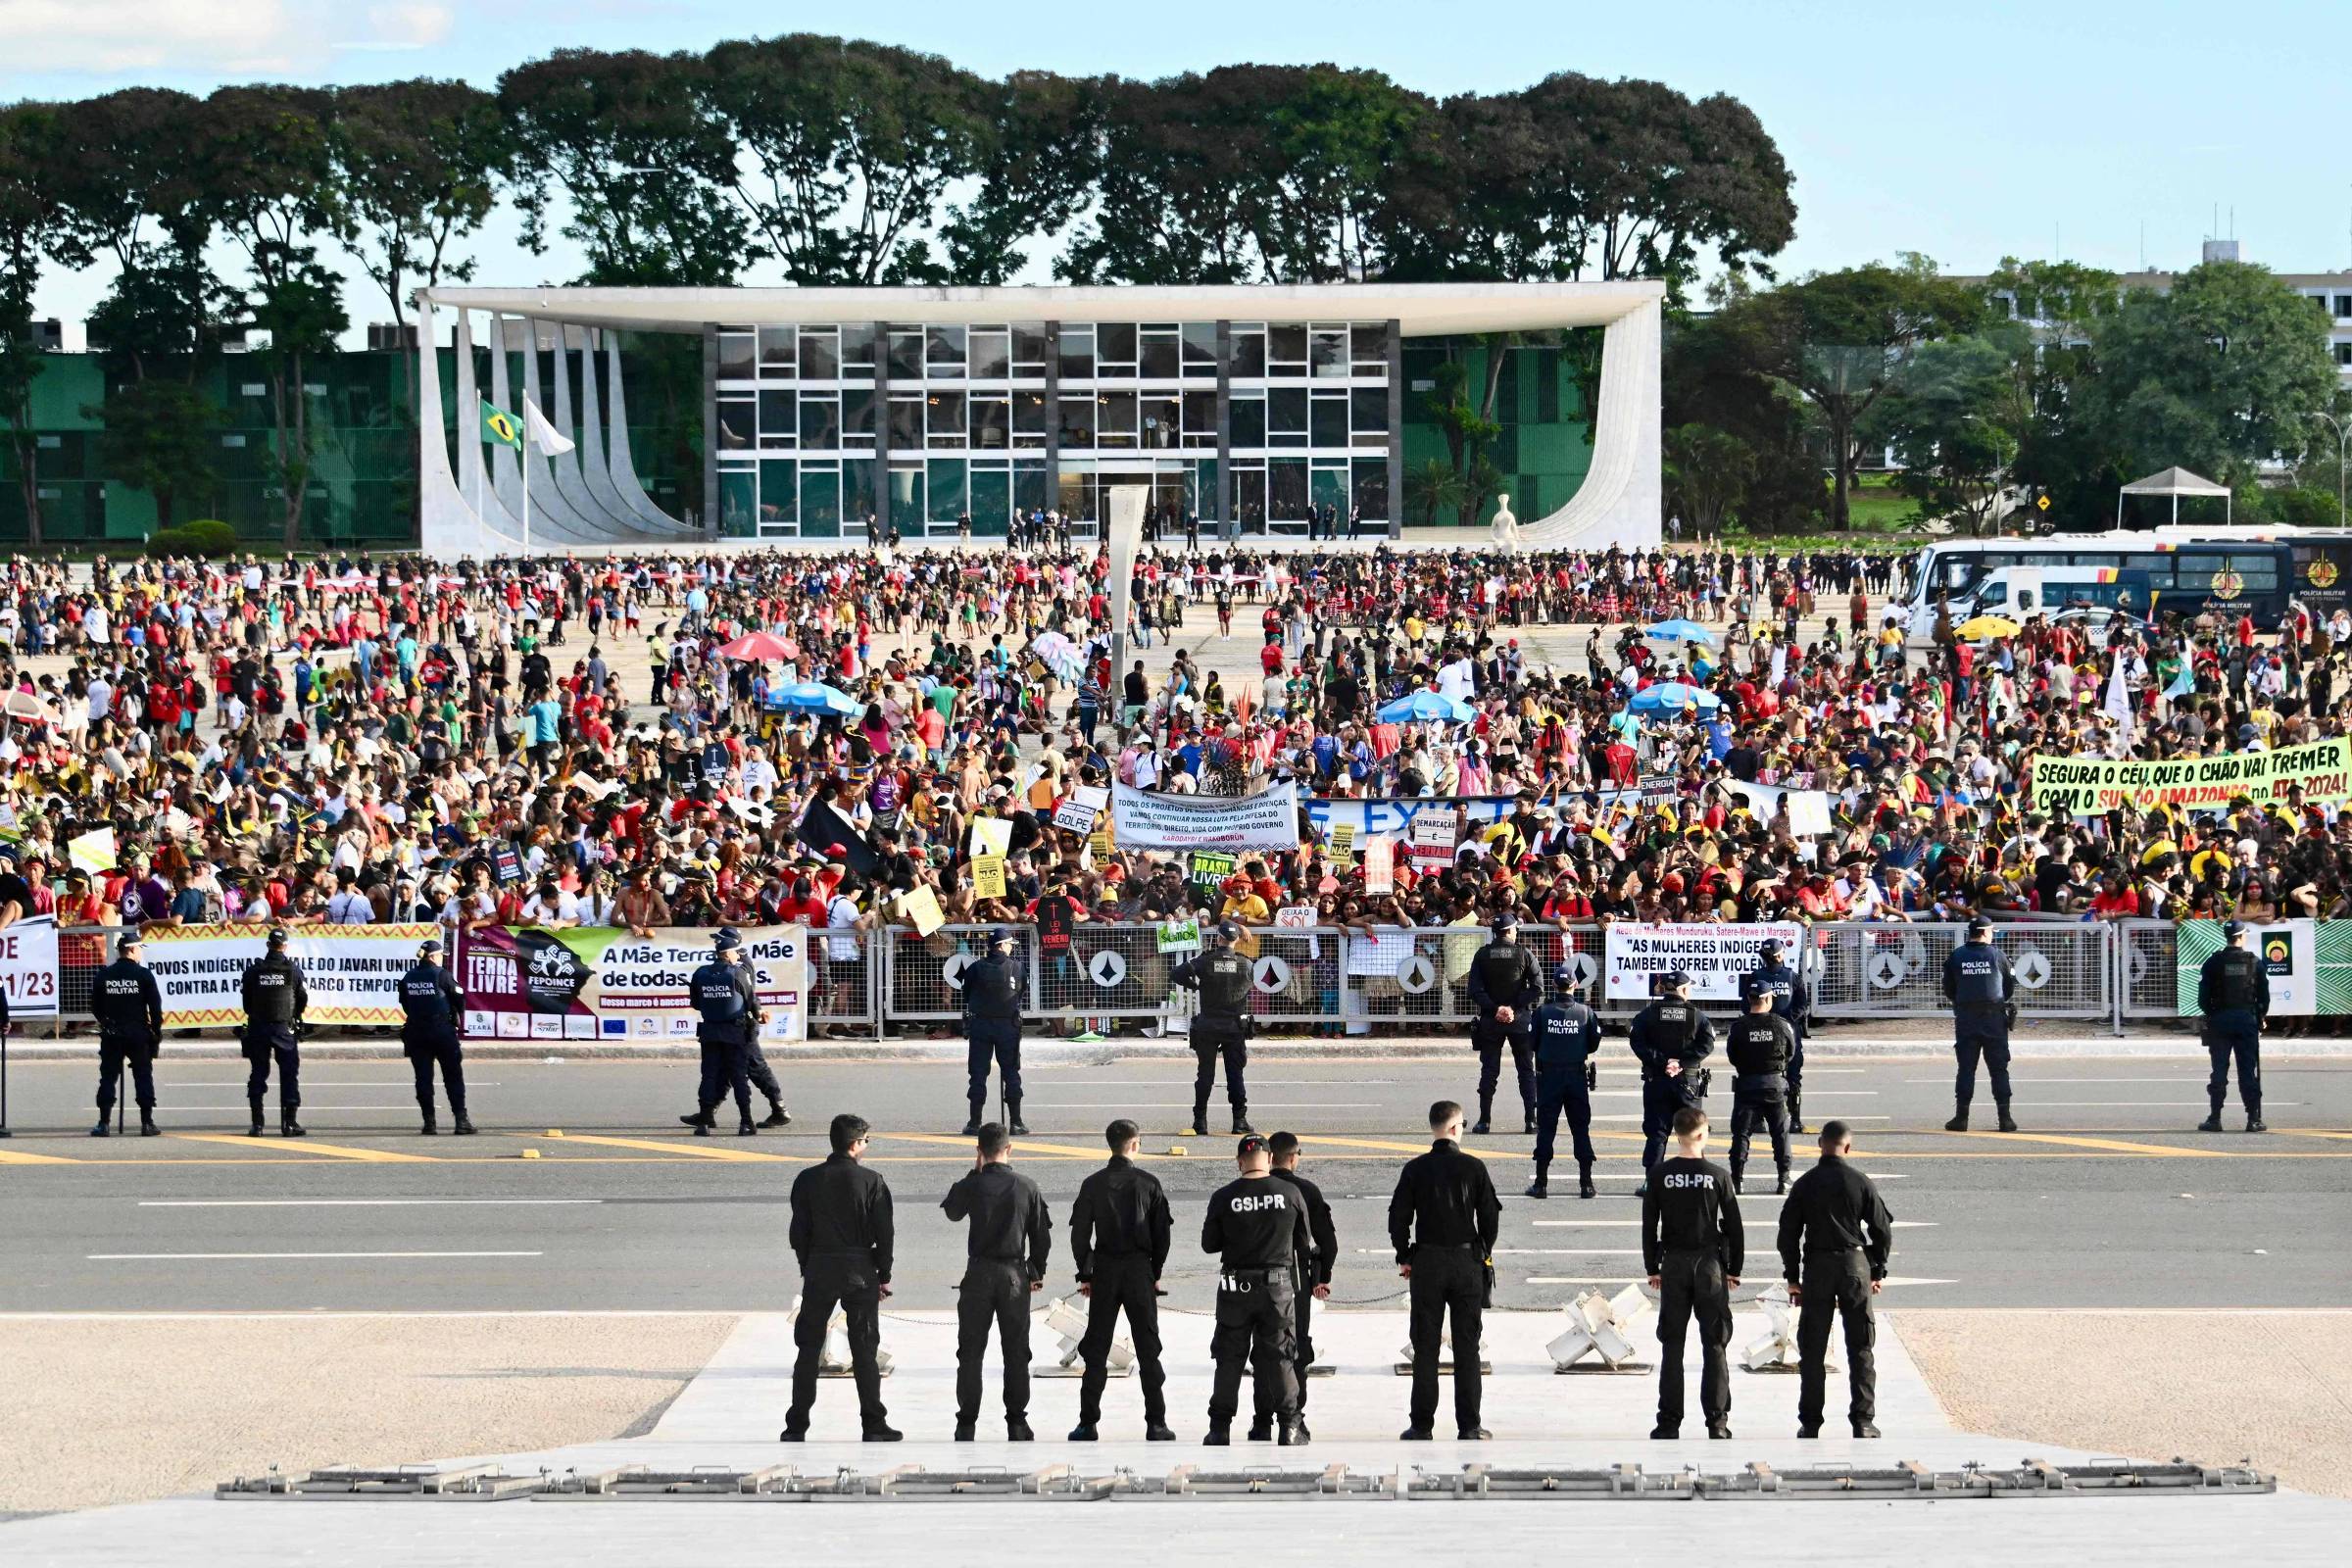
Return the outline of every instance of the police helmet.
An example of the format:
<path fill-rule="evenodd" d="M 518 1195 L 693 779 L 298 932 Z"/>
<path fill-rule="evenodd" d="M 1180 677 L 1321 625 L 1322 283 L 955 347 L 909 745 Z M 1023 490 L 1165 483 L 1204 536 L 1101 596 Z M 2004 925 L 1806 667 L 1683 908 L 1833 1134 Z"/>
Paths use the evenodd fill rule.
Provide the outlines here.
<path fill-rule="evenodd" d="M 281 927 L 273 927 L 269 930 L 266 940 L 268 948 L 274 950 L 284 949 L 288 940 L 288 933 Z"/>
<path fill-rule="evenodd" d="M 742 946 L 742 940 L 738 932 L 732 927 L 721 927 L 713 935 L 714 950 L 721 952 L 737 950 Z"/>

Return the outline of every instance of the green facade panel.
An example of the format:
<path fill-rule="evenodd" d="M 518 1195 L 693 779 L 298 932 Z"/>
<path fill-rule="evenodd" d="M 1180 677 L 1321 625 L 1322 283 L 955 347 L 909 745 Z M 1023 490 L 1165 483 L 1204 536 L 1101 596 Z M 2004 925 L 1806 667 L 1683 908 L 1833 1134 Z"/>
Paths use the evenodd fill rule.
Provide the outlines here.
<path fill-rule="evenodd" d="M 1584 332 L 1557 333 L 1558 342 L 1514 343 L 1499 350 L 1504 357 L 1494 381 L 1493 419 L 1500 428 L 1483 456 L 1498 472 L 1498 481 L 1471 499 L 1460 517 L 1450 508 L 1440 512 L 1436 523 L 1485 526 L 1493 518 L 1497 492 L 1511 495 L 1514 514 L 1529 523 L 1559 510 L 1577 493 L 1591 467 L 1592 450 L 1581 372 Z M 1443 381 L 1441 368 L 1450 360 L 1464 369 L 1462 394 L 1474 414 L 1486 409 L 1493 344 L 1474 338 L 1407 338 L 1403 345 L 1404 377 L 1402 457 L 1409 496 L 1412 476 L 1429 460 L 1453 463 L 1444 424 L 1433 405 Z M 1420 526 L 1430 521 L 1423 507 L 1406 506 L 1405 525 Z"/>

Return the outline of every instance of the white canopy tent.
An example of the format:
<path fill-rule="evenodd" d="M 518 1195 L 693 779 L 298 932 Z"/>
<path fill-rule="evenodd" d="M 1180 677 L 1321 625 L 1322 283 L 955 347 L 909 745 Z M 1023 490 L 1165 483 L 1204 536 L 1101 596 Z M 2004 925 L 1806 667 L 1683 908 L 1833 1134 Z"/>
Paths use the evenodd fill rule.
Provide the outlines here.
<path fill-rule="evenodd" d="M 2233 521 L 2233 493 L 2227 487 L 2179 466 L 2174 466 L 2123 486 L 2119 492 L 2118 528 L 2123 526 L 2121 496 L 2158 496 L 2172 498 L 2172 525 L 2179 524 L 2179 502 L 2181 497 L 2221 497 L 2226 499 L 2226 522 Z"/>

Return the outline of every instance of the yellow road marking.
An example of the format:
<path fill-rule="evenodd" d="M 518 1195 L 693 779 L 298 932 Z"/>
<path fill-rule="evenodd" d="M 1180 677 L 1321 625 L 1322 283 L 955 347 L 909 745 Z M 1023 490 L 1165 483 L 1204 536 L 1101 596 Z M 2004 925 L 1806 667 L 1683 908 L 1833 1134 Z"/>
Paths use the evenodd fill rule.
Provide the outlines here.
<path fill-rule="evenodd" d="M 276 1152 L 315 1155 L 326 1158 L 377 1163 L 435 1162 L 434 1156 L 360 1148 L 307 1140 L 275 1140 L 266 1143 L 248 1136 L 218 1134 L 167 1134 L 171 1138 L 187 1142 L 215 1143 L 253 1149 L 267 1148 Z"/>
<path fill-rule="evenodd" d="M 766 1153 L 733 1147 L 704 1147 L 698 1144 L 567 1133 L 560 1142 L 564 1144 L 584 1144 L 649 1151 L 680 1159 L 700 1159 L 741 1162 L 807 1162 L 808 1156 Z"/>
<path fill-rule="evenodd" d="M 1107 1159 L 1109 1152 L 1106 1146 L 1096 1151 L 1082 1147 L 1038 1142 L 1022 1136 L 1013 1138 L 1011 1146 L 1016 1152 L 1078 1157 Z M 972 1139 L 956 1136 L 905 1133 L 880 1133 L 871 1135 L 877 1138 L 961 1148 L 971 1152 L 976 1147 Z"/>
<path fill-rule="evenodd" d="M 73 1164 L 83 1162 L 67 1157 L 0 1150 L 0 1164 Z"/>
<path fill-rule="evenodd" d="M 1368 1150 L 1416 1154 L 1428 1152 L 1431 1145 L 1393 1141 L 1315 1135 L 1298 1135 L 1301 1145 Z M 1493 1157 L 1487 1152 L 1466 1147 L 1464 1152 L 1481 1158 Z M 1497 1151 L 1495 1154 L 1505 1157 L 1513 1157 L 1505 1152 Z"/>
<path fill-rule="evenodd" d="M 2097 1150 L 2108 1152 L 2173 1157 L 2227 1157 L 2227 1152 L 2186 1146 L 2168 1146 L 2112 1139 L 2037 1134 L 1986 1132 L 1957 1136 L 2005 1142 L 2031 1142 Z"/>

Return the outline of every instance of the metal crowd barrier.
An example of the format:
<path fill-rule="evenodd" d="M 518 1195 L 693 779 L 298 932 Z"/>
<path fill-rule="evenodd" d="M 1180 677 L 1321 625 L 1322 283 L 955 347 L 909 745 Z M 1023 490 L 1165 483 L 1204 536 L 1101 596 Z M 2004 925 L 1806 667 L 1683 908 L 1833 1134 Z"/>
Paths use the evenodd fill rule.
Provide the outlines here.
<path fill-rule="evenodd" d="M 1963 923 L 1840 923 L 1814 927 L 1820 968 L 1815 980 L 1814 1012 L 1820 1016 L 1922 1017 L 1949 1011 L 1940 986 L 1944 962 L 1967 935 Z M 2021 1019 L 2110 1019 L 2115 1007 L 2113 932 L 2109 924 L 2030 923 L 1997 923 L 1992 932 L 1994 948 L 2008 959 L 2015 978 Z"/>

